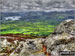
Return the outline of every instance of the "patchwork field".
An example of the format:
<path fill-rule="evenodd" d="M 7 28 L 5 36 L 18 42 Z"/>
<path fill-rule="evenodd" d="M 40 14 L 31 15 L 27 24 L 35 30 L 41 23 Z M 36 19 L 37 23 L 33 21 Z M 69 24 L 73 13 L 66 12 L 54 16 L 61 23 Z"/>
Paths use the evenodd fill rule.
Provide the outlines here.
<path fill-rule="evenodd" d="M 49 34 L 54 31 L 55 26 L 53 25 L 49 25 L 49 24 L 45 22 L 46 23 L 42 22 L 38 22 L 34 23 L 30 22 L 18 21 L 17 23 L 17 20 L 15 24 L 13 20 L 11 23 L 7 22 L 6 24 L 2 24 L 1 26 L 1 30 L 0 34 L 12 34 L 10 33 L 17 34 L 26 34 L 37 35 L 41 35 L 39 36 L 43 35 L 44 35 L 44 36 Z M 11 24 L 12 23 L 14 24 Z"/>
<path fill-rule="evenodd" d="M 2 12 L 0 15 L 0 23 L 1 21 L 0 29 L 0 34 L 3 35 L 4 34 L 5 35 L 9 34 L 7 35 L 12 35 L 10 34 L 15 35 L 17 34 L 20 35 L 18 34 L 22 35 L 22 33 L 24 38 L 24 35 L 35 36 L 47 36 L 51 34 L 54 30 L 57 25 L 58 25 L 63 21 L 69 19 L 74 19 L 74 11 L 69 11 L 61 12 L 63 11 L 59 12 L 57 12 L 53 11 L 55 12 L 50 12 L 36 11 L 32 11 L 28 12 Z"/>

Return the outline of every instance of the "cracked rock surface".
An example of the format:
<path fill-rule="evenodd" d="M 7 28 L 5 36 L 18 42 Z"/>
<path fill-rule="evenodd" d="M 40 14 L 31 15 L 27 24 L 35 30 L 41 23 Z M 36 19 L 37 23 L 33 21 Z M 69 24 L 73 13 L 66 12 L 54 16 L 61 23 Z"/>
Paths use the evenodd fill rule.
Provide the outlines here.
<path fill-rule="evenodd" d="M 8 42 L 7 39 L 9 37 L 5 36 L 7 37 L 3 36 L 0 36 L 0 56 L 60 56 L 59 53 L 61 51 L 75 51 L 75 20 L 67 20 L 61 23 L 61 24 L 57 26 L 54 32 L 47 37 L 46 38 L 42 38 L 30 39 L 25 39 L 24 41 L 20 41 L 16 40 L 13 42 Z M 1 37 L 5 37 L 6 38 L 1 38 Z"/>

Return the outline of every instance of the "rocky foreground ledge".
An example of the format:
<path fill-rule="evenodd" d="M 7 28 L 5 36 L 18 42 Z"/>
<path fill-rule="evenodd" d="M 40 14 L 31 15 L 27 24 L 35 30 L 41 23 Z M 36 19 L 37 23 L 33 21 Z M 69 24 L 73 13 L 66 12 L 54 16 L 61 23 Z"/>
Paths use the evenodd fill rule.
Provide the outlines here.
<path fill-rule="evenodd" d="M 22 41 L 20 41 L 16 40 L 12 42 L 9 42 L 6 37 L 2 38 L 0 38 L 0 56 L 60 56 L 59 53 L 61 51 L 75 51 L 75 20 L 67 20 L 61 23 L 61 24 L 57 26 L 54 32 L 47 37 L 45 38 L 30 39 L 26 39 Z"/>

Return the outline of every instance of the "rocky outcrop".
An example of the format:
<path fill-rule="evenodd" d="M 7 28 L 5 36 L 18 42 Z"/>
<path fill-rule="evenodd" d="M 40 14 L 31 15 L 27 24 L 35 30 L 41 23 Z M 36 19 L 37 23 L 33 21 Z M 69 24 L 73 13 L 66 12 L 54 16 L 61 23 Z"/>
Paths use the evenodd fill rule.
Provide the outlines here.
<path fill-rule="evenodd" d="M 1 42 L 0 41 L 1 46 L 0 47 L 0 56 L 4 55 L 15 56 L 60 56 L 59 53 L 61 51 L 75 51 L 75 20 L 67 20 L 61 23 L 61 24 L 56 27 L 55 31 L 51 34 L 49 34 L 51 35 L 45 38 L 41 38 L 31 39 L 25 39 L 24 41 L 20 41 L 16 40 L 13 42 L 9 43 L 5 38 L 0 40 Z M 5 48 L 8 47 L 7 53 L 6 51 L 4 54 L 3 50 L 7 49 Z M 1 43 L 6 43 L 4 44 Z"/>
<path fill-rule="evenodd" d="M 56 28 L 54 32 L 54 33 L 58 34 L 65 33 L 72 35 L 74 35 L 75 37 L 75 20 L 74 20 L 68 19 L 70 20 L 67 20 L 63 22 L 58 26 Z"/>
<path fill-rule="evenodd" d="M 75 51 L 75 20 L 70 20 L 72 19 L 68 20 L 67 20 L 63 22 L 58 26 L 56 28 L 54 32 L 55 33 L 53 33 L 49 36 L 46 38 L 45 45 L 47 46 L 48 52 L 51 52 L 51 55 L 54 56 L 60 56 L 59 53 L 61 51 Z"/>

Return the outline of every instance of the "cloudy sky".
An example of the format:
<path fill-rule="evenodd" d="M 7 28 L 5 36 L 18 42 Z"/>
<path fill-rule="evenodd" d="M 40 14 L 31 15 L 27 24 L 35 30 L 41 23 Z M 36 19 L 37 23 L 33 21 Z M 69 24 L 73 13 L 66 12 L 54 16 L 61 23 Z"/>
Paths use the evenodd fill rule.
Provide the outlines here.
<path fill-rule="evenodd" d="M 0 12 L 3 11 L 1 12 L 10 11 L 22 11 L 31 10 L 36 11 L 49 10 L 61 10 L 65 9 L 63 10 L 67 9 L 67 10 L 71 9 L 75 9 L 75 0 L 0 0 Z"/>

